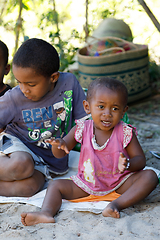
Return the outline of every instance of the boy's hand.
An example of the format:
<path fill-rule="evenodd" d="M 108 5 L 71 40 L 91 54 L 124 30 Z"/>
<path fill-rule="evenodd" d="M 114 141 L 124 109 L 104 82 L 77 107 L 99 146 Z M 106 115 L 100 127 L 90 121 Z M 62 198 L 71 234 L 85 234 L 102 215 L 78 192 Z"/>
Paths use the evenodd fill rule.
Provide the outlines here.
<path fill-rule="evenodd" d="M 67 147 L 66 143 L 63 139 L 59 138 L 56 139 L 53 138 L 49 139 L 48 139 L 44 141 L 50 143 L 53 147 L 57 147 L 57 148 L 62 150 L 65 151 L 66 154 L 69 154 L 69 151 Z"/>
<path fill-rule="evenodd" d="M 119 159 L 118 168 L 121 174 L 122 173 L 126 170 L 127 163 L 128 163 L 127 159 L 124 155 L 123 153 L 120 153 Z"/>

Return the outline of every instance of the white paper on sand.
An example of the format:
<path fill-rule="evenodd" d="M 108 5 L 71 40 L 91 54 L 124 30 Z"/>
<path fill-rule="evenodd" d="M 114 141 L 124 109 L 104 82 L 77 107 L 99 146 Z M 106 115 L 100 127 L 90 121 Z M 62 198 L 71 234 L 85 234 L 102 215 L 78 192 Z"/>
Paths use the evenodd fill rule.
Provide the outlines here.
<path fill-rule="evenodd" d="M 91 202 L 87 202 L 73 203 L 63 199 L 62 204 L 60 211 L 66 210 L 79 211 L 88 211 L 97 214 L 101 213 L 104 208 L 106 207 L 109 202 L 105 201 Z M 46 192 L 46 189 L 43 190 L 31 197 L 6 197 L 0 196 L 0 203 L 24 203 L 36 206 L 41 208 Z M 69 178 L 71 175 L 76 174 L 78 165 L 79 157 L 79 153 L 74 151 L 71 151 L 70 153 L 69 166 L 70 170 L 67 174 L 56 178 Z M 150 167 L 145 167 L 145 169 L 151 169 L 155 171 L 157 175 L 159 175 L 160 177 L 160 170 Z"/>
<path fill-rule="evenodd" d="M 101 213 L 104 208 L 106 207 L 109 202 L 104 201 L 96 202 L 89 202 L 73 203 L 63 199 L 62 204 L 60 211 L 66 210 L 77 211 L 88 211 L 97 214 Z M 25 203 L 27 204 L 36 206 L 41 208 L 43 202 L 44 196 L 45 198 L 46 189 L 45 189 L 31 197 L 27 198 L 28 197 L 0 197 L 0 203 Z"/>

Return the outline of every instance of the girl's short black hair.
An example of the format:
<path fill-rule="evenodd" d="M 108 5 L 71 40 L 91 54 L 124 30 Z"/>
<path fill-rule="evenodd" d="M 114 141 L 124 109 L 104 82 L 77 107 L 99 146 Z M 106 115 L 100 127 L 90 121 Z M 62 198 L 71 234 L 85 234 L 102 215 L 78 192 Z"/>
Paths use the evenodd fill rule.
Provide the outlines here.
<path fill-rule="evenodd" d="M 8 59 L 9 53 L 8 48 L 5 43 L 0 40 L 0 52 L 1 52 L 4 63 L 5 67 L 8 63 Z M 2 59 L 1 60 L 2 62 Z"/>
<path fill-rule="evenodd" d="M 93 96 L 94 96 L 95 92 L 99 87 L 104 88 L 102 87 L 106 87 L 114 91 L 121 93 L 124 103 L 125 107 L 127 105 L 128 97 L 128 92 L 126 86 L 120 81 L 110 77 L 101 77 L 103 78 L 98 78 L 92 81 L 89 85 L 87 93 L 87 101 L 90 101 Z"/>
<path fill-rule="evenodd" d="M 19 48 L 15 54 L 14 58 L 13 59 L 13 65 L 16 65 L 17 67 L 28 68 L 33 68 L 36 72 L 37 74 L 42 75 L 46 77 L 50 77 L 51 75 L 59 70 L 60 63 L 59 58 L 59 56 L 55 48 L 49 43 L 44 40 L 36 38 L 32 38 L 25 41 Z"/>

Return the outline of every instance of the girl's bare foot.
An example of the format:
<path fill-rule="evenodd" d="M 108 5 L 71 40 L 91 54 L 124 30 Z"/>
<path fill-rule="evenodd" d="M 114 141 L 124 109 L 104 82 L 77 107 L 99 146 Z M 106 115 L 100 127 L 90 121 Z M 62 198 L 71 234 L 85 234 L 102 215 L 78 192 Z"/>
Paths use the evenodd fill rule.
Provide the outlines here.
<path fill-rule="evenodd" d="M 51 216 L 46 213 L 42 212 L 33 212 L 25 213 L 25 212 L 21 214 L 21 221 L 24 226 L 29 226 L 41 223 L 55 223 L 55 219 Z"/>
<path fill-rule="evenodd" d="M 117 206 L 113 204 L 113 202 L 111 202 L 111 204 L 110 202 L 104 210 L 103 209 L 102 215 L 105 217 L 107 217 L 120 218 L 120 213 L 117 207 L 115 207 Z"/>

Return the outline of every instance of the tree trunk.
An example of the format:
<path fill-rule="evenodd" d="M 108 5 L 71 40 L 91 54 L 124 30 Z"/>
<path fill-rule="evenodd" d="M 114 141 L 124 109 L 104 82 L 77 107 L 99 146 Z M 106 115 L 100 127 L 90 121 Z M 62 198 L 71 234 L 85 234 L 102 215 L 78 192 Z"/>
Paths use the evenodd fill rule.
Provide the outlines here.
<path fill-rule="evenodd" d="M 85 35 L 85 41 L 86 41 L 89 34 L 88 25 L 88 4 L 89 4 L 88 0 L 86 0 L 86 10 L 85 14 L 86 22 L 84 27 Z"/>
<path fill-rule="evenodd" d="M 55 0 L 53 0 L 53 7 L 54 13 L 56 17 L 56 21 L 54 22 L 56 22 L 56 26 L 58 35 L 59 42 L 60 42 L 60 38 L 59 31 L 60 33 L 59 26 L 59 22 L 58 15 L 56 11 L 56 5 Z"/>
<path fill-rule="evenodd" d="M 155 26 L 158 30 L 160 33 L 160 25 L 158 21 L 150 10 L 146 4 L 144 0 L 138 0 L 138 1 L 144 9 L 154 24 Z"/>
<path fill-rule="evenodd" d="M 22 28 L 22 16 L 21 18 L 22 12 L 22 0 L 19 0 L 19 12 L 17 21 L 15 29 L 16 38 L 15 42 L 15 46 L 14 53 L 15 53 L 18 47 L 19 39 L 20 32 Z"/>

